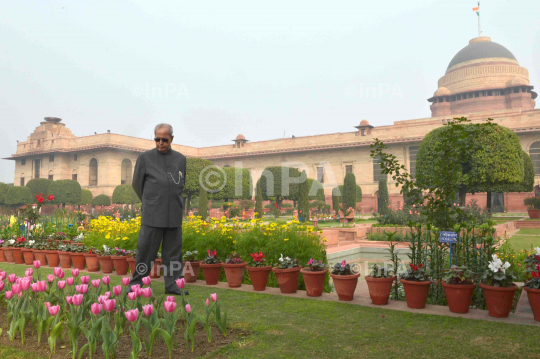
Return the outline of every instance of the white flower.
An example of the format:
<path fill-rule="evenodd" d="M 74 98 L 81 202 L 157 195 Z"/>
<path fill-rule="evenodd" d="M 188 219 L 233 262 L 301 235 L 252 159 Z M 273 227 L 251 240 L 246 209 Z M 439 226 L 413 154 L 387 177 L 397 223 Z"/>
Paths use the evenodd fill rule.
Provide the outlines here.
<path fill-rule="evenodd" d="M 12 239 L 7 242 L 11 245 L 13 245 L 15 242 L 15 240 Z"/>
<path fill-rule="evenodd" d="M 488 266 L 490 270 L 491 270 L 495 273 L 502 271 L 503 273 L 512 265 L 508 262 L 503 263 L 497 256 L 498 255 L 494 254 L 492 255 L 493 261 L 490 261 Z"/>
<path fill-rule="evenodd" d="M 540 247 L 537 247 L 533 249 L 536 251 L 536 255 L 540 255 Z"/>
<path fill-rule="evenodd" d="M 34 240 L 33 240 L 31 240 L 28 242 L 31 247 L 35 242 Z"/>
<path fill-rule="evenodd" d="M 284 260 L 283 257 L 282 253 L 281 256 L 279 260 L 281 262 Z"/>
<path fill-rule="evenodd" d="M 288 257 L 284 258 L 287 260 L 290 260 L 290 258 Z"/>

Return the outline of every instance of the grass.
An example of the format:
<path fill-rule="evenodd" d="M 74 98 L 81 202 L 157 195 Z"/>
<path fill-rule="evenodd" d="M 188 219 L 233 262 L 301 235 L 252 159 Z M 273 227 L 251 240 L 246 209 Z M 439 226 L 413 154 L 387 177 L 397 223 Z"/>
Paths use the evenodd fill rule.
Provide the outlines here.
<path fill-rule="evenodd" d="M 520 217 L 492 217 L 492 219 L 495 223 L 499 224 L 508 222 L 510 221 L 514 221 L 519 220 L 522 218 Z"/>
<path fill-rule="evenodd" d="M 518 233 L 518 234 L 529 235 L 540 235 L 540 229 L 532 228 L 522 228 Z"/>
<path fill-rule="evenodd" d="M 538 327 L 507 324 L 461 318 L 428 315 L 357 306 L 349 304 L 244 292 L 186 285 L 190 292 L 189 300 L 195 311 L 201 312 L 204 300 L 211 293 L 217 293 L 223 308 L 227 310 L 232 327 L 248 330 L 251 334 L 211 354 L 208 358 L 300 358 L 317 357 L 321 358 L 340 357 L 352 358 L 411 357 L 427 358 L 504 357 L 540 358 L 540 345 L 538 341 Z M 18 359 L 36 357 L 31 353 L 17 351 L 7 347 L 0 347 L 0 358 Z M 23 276 L 26 266 L 2 263 L 1 269 Z M 163 284 L 154 282 L 153 287 L 156 294 L 163 294 Z M 112 275 L 111 285 L 119 285 L 120 278 Z M 52 273 L 52 269 L 44 268 L 41 273 Z M 101 275 L 91 275 L 93 280 Z"/>
<path fill-rule="evenodd" d="M 535 247 L 540 247 L 540 236 L 522 236 L 514 235 L 514 236 L 507 240 L 507 241 L 510 245 L 510 246 L 516 250 L 530 250 Z"/>

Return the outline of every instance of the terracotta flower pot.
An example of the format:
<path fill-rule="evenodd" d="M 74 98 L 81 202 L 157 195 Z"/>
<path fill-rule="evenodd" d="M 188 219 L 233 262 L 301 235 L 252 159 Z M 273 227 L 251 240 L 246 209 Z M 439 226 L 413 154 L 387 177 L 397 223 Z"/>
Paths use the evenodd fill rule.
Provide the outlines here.
<path fill-rule="evenodd" d="M 457 285 L 449 284 L 442 282 L 446 297 L 448 302 L 449 310 L 454 313 L 468 313 L 472 297 L 476 284 L 468 285 Z"/>
<path fill-rule="evenodd" d="M 53 267 L 58 267 L 59 265 L 59 255 L 57 250 L 45 250 L 44 252 L 46 256 L 47 260 L 48 266 Z"/>
<path fill-rule="evenodd" d="M 307 296 L 313 297 L 317 297 L 322 295 L 324 287 L 324 283 L 328 272 L 328 268 L 323 271 L 312 271 L 308 268 L 303 268 L 299 271 L 302 273 L 304 281 L 306 288 L 306 292 Z"/>
<path fill-rule="evenodd" d="M 6 258 L 5 258 L 3 250 L 3 247 L 0 247 L 0 262 L 7 262 Z"/>
<path fill-rule="evenodd" d="M 83 270 L 85 267 L 85 260 L 84 253 L 71 253 L 71 260 L 73 264 L 73 267 L 79 269 L 79 270 Z"/>
<path fill-rule="evenodd" d="M 331 273 L 329 274 L 333 280 L 336 291 L 340 300 L 345 301 L 351 301 L 354 296 L 354 292 L 357 286 L 358 280 L 360 273 L 349 275 L 335 275 Z"/>
<path fill-rule="evenodd" d="M 264 291 L 266 287 L 268 280 L 270 271 L 272 270 L 272 266 L 256 267 L 247 266 L 246 268 L 254 289 L 256 291 Z"/>
<path fill-rule="evenodd" d="M 187 261 L 183 263 L 183 275 L 186 282 L 191 283 L 196 282 L 198 276 L 200 271 L 200 265 L 201 261 Z"/>
<path fill-rule="evenodd" d="M 540 321 L 540 289 L 531 289 L 527 287 L 524 287 L 524 289 L 527 293 L 529 303 L 533 312 L 535 321 Z"/>
<path fill-rule="evenodd" d="M 483 290 L 486 303 L 490 316 L 502 318 L 504 317 L 508 317 L 511 310 L 515 293 L 519 287 L 516 285 L 509 287 L 500 287 L 490 286 L 480 282 L 480 286 Z"/>
<path fill-rule="evenodd" d="M 159 278 L 161 274 L 161 270 L 162 260 L 161 258 L 156 258 L 154 262 L 153 268 L 151 269 L 150 276 L 152 278 Z"/>
<path fill-rule="evenodd" d="M 218 283 L 221 271 L 222 265 L 222 263 L 212 264 L 207 264 L 201 261 L 200 266 L 202 269 L 205 280 L 207 285 L 215 285 Z"/>
<path fill-rule="evenodd" d="M 135 273 L 136 258 L 131 257 L 127 257 L 126 261 L 127 261 L 129 268 L 131 273 Z"/>
<path fill-rule="evenodd" d="M 233 264 L 221 263 L 225 271 L 227 282 L 230 288 L 234 288 L 241 287 L 242 282 L 247 264 L 247 262 L 242 262 L 237 264 Z"/>
<path fill-rule="evenodd" d="M 99 271 L 100 266 L 99 265 L 99 260 L 97 254 L 93 253 L 84 253 L 84 256 L 87 267 L 89 272 L 95 272 Z"/>
<path fill-rule="evenodd" d="M 125 256 L 111 256 L 111 258 L 113 262 L 115 270 L 117 275 L 126 275 L 129 267 L 127 261 L 127 257 Z"/>
<path fill-rule="evenodd" d="M 429 293 L 429 289 L 432 282 L 430 281 L 413 281 L 401 279 L 400 281 L 403 285 L 405 293 L 407 305 L 410 308 L 417 309 L 421 309 L 425 308 L 425 307 Z"/>
<path fill-rule="evenodd" d="M 35 260 L 38 260 L 42 266 L 44 266 L 48 264 L 46 255 L 44 251 L 42 250 L 34 250 L 34 254 Z"/>
<path fill-rule="evenodd" d="M 22 248 L 21 251 L 23 255 L 23 259 L 25 264 L 28 265 L 32 265 L 34 260 L 34 256 L 33 249 Z"/>
<path fill-rule="evenodd" d="M 71 268 L 71 256 L 70 252 L 65 252 L 59 251 L 58 256 L 59 254 L 60 266 L 63 268 Z"/>
<path fill-rule="evenodd" d="M 300 271 L 302 267 L 300 266 L 296 267 L 283 269 L 279 269 L 278 267 L 273 267 L 272 270 L 276 277 L 281 293 L 296 293 L 297 291 Z"/>
<path fill-rule="evenodd" d="M 3 250 L 3 252 L 7 262 L 14 262 L 13 249 L 15 248 L 11 247 L 4 247 Z"/>
<path fill-rule="evenodd" d="M 15 264 L 24 264 L 24 256 L 23 258 L 22 248 L 18 247 L 17 248 L 13 248 L 13 255 Z"/>
<path fill-rule="evenodd" d="M 395 276 L 390 277 L 386 278 L 375 278 L 371 276 L 366 276 L 365 279 L 367 283 L 368 287 L 369 294 L 373 304 L 378 305 L 387 305 L 392 288 L 395 278 Z"/>
<path fill-rule="evenodd" d="M 111 258 L 111 256 L 98 256 L 98 258 L 99 264 L 102 270 L 102 272 L 107 274 L 113 272 L 113 262 Z"/>

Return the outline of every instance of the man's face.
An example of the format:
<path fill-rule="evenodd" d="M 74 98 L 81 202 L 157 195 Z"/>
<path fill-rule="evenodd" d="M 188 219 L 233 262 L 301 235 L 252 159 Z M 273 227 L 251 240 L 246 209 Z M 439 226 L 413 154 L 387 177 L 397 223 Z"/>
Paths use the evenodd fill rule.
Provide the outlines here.
<path fill-rule="evenodd" d="M 165 153 L 169 151 L 171 147 L 171 144 L 173 140 L 174 136 L 170 136 L 169 133 L 168 128 L 164 127 L 160 128 L 158 128 L 155 134 L 156 139 L 157 138 L 164 139 L 168 139 L 167 143 L 162 140 L 157 141 L 156 143 L 156 147 L 161 153 Z"/>

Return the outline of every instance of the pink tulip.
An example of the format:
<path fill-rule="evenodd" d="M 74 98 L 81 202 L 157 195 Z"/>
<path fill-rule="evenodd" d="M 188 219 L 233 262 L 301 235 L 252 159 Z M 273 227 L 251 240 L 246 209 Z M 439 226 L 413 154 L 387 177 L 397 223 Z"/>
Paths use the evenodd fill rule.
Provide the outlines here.
<path fill-rule="evenodd" d="M 175 297 L 173 296 L 167 296 L 166 299 L 167 302 L 175 302 Z"/>
<path fill-rule="evenodd" d="M 32 292 L 38 292 L 38 290 L 37 283 L 33 283 L 32 282 L 31 287 Z"/>
<path fill-rule="evenodd" d="M 151 283 L 151 279 L 148 275 L 147 277 L 142 278 L 143 285 L 150 285 Z"/>
<path fill-rule="evenodd" d="M 97 315 L 98 315 L 102 312 L 103 308 L 103 305 L 98 303 L 93 303 L 91 306 L 91 310 L 92 314 Z"/>
<path fill-rule="evenodd" d="M 191 304 L 186 304 L 185 309 L 188 314 L 191 313 L 192 309 L 190 305 Z"/>
<path fill-rule="evenodd" d="M 29 268 L 27 269 L 26 269 L 25 273 L 25 277 L 32 277 L 33 275 L 33 268 Z"/>
<path fill-rule="evenodd" d="M 49 302 L 45 302 L 45 305 L 47 309 L 51 306 L 51 303 Z"/>
<path fill-rule="evenodd" d="M 209 300 L 210 299 L 206 298 L 206 305 L 209 306 L 210 304 Z"/>
<path fill-rule="evenodd" d="M 134 301 L 137 297 L 135 292 L 129 292 L 128 295 L 129 300 L 130 300 Z"/>
<path fill-rule="evenodd" d="M 55 305 L 57 306 L 52 306 L 48 307 L 49 314 L 52 316 L 56 316 L 58 314 L 60 307 L 59 305 Z"/>
<path fill-rule="evenodd" d="M 110 299 L 111 293 L 109 290 L 107 293 L 106 291 L 103 295 L 108 299 Z"/>
<path fill-rule="evenodd" d="M 139 287 L 138 286 L 135 290 L 136 296 L 138 297 L 142 296 L 142 289 Z"/>
<path fill-rule="evenodd" d="M 110 298 L 105 297 L 107 296 L 101 295 L 100 295 L 98 299 L 98 301 L 100 304 L 104 304 L 105 301 L 109 299 Z"/>
<path fill-rule="evenodd" d="M 138 309 L 136 308 L 137 309 L 130 310 L 126 312 L 125 313 L 126 317 L 129 322 L 134 322 L 138 319 L 139 313 Z"/>
<path fill-rule="evenodd" d="M 12 284 L 16 282 L 17 276 L 14 274 L 10 274 L 8 277 L 8 282 Z"/>
<path fill-rule="evenodd" d="M 38 288 L 39 292 L 45 292 L 47 289 L 47 285 L 46 281 L 38 281 L 37 284 L 38 284 Z"/>
<path fill-rule="evenodd" d="M 22 278 L 18 277 L 17 277 L 15 281 L 16 284 L 21 284 Z"/>
<path fill-rule="evenodd" d="M 47 277 L 48 282 L 51 283 L 54 281 L 55 277 L 55 276 L 51 274 L 50 273 Z"/>
<path fill-rule="evenodd" d="M 63 279 L 65 275 L 65 273 L 62 269 L 57 277 L 60 279 Z"/>
<path fill-rule="evenodd" d="M 138 287 L 140 290 L 140 285 L 138 284 L 136 285 L 131 285 L 131 287 L 130 287 L 132 292 L 135 292 L 137 289 Z"/>
<path fill-rule="evenodd" d="M 144 306 L 143 307 L 143 311 L 144 315 L 148 316 L 152 315 L 154 308 L 152 304 L 148 304 Z"/>
<path fill-rule="evenodd" d="M 176 283 L 179 289 L 183 289 L 185 285 L 185 280 L 184 278 L 180 278 L 176 280 Z"/>
<path fill-rule="evenodd" d="M 54 274 L 54 276 L 58 277 L 62 271 L 62 268 L 60 267 L 55 267 L 53 272 Z"/>
<path fill-rule="evenodd" d="M 73 286 L 74 284 L 74 277 L 70 277 L 66 279 L 66 281 L 69 286 Z"/>
<path fill-rule="evenodd" d="M 5 282 L 1 281 L 0 282 L 0 291 L 2 291 L 3 290 L 5 286 Z"/>
<path fill-rule="evenodd" d="M 73 295 L 73 305 L 78 306 L 80 306 L 82 304 L 83 300 L 83 294 L 75 294 L 77 295 Z"/>
<path fill-rule="evenodd" d="M 41 266 L 41 264 L 39 260 L 35 260 L 34 262 L 33 260 L 33 265 L 35 269 L 39 269 Z"/>
<path fill-rule="evenodd" d="M 71 270 L 73 277 L 78 277 L 79 273 L 79 269 L 76 268 Z"/>
<path fill-rule="evenodd" d="M 113 287 L 113 294 L 116 296 L 120 296 L 122 292 L 122 289 L 120 285 Z"/>
<path fill-rule="evenodd" d="M 76 285 L 76 289 L 77 293 L 82 294 L 86 294 L 88 291 L 88 285 L 82 284 L 80 285 Z"/>
<path fill-rule="evenodd" d="M 0 281 L 3 281 L 6 277 L 7 279 L 7 275 L 6 271 L 0 271 Z"/>
<path fill-rule="evenodd" d="M 111 312 L 115 310 L 116 302 L 116 300 L 114 299 L 108 299 L 110 300 L 105 300 L 103 303 L 104 310 L 108 312 Z"/>
<path fill-rule="evenodd" d="M 164 303 L 164 308 L 167 312 L 171 313 L 175 311 L 177 303 L 171 301 L 167 301 L 165 302 Z"/>
<path fill-rule="evenodd" d="M 88 276 L 81 276 L 80 278 L 81 284 L 89 284 L 90 282 L 90 277 Z"/>
<path fill-rule="evenodd" d="M 13 284 L 11 290 L 12 288 L 13 294 L 18 295 L 20 292 L 21 294 L 21 285 L 19 284 Z"/>
<path fill-rule="evenodd" d="M 96 288 L 100 286 L 101 282 L 99 279 L 95 279 L 97 280 L 92 280 L 91 282 L 93 287 Z"/>
<path fill-rule="evenodd" d="M 64 289 L 66 285 L 66 281 L 58 281 L 58 288 L 62 290 L 63 289 Z"/>
<path fill-rule="evenodd" d="M 102 278 L 103 284 L 108 285 L 109 285 L 110 281 L 110 277 L 109 276 L 105 276 Z"/>
<path fill-rule="evenodd" d="M 130 278 L 128 277 L 123 277 L 122 280 L 122 285 L 127 286 L 128 286 L 130 282 Z"/>
<path fill-rule="evenodd" d="M 10 299 L 13 297 L 13 292 L 11 291 L 7 291 L 3 294 L 5 294 L 5 298 L 9 300 Z"/>
<path fill-rule="evenodd" d="M 21 279 L 21 283 L 20 283 L 22 291 L 25 291 L 29 289 L 31 284 L 31 280 L 26 278 L 25 277 L 22 281 Z"/>
<path fill-rule="evenodd" d="M 210 295 L 210 299 L 214 302 L 216 302 L 218 298 L 217 295 L 217 293 L 212 294 Z"/>
<path fill-rule="evenodd" d="M 66 296 L 66 303 L 68 304 L 72 304 L 73 302 L 73 297 L 71 296 Z"/>
<path fill-rule="evenodd" d="M 150 287 L 146 287 L 148 288 L 145 288 L 141 290 L 142 294 L 145 298 L 150 298 L 152 295 L 152 289 Z"/>

